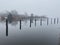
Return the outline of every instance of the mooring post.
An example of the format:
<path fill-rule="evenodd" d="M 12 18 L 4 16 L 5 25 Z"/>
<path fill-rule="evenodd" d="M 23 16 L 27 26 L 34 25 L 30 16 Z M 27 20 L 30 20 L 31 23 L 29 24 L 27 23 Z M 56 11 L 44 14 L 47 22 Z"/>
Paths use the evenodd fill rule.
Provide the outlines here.
<path fill-rule="evenodd" d="M 40 20 L 40 24 L 42 27 L 42 17 Z"/>
<path fill-rule="evenodd" d="M 20 31 L 21 29 L 21 19 L 20 21 Z"/>
<path fill-rule="evenodd" d="M 52 23 L 52 17 L 51 19 L 51 25 Z"/>
<path fill-rule="evenodd" d="M 31 26 L 31 18 L 30 20 L 30 28 Z"/>
<path fill-rule="evenodd" d="M 54 25 L 56 22 L 56 18 L 54 18 Z"/>
<path fill-rule="evenodd" d="M 49 18 L 47 18 L 47 26 L 49 22 Z"/>
<path fill-rule="evenodd" d="M 59 20 L 57 17 L 57 23 L 58 25 Z"/>
<path fill-rule="evenodd" d="M 6 36 L 8 36 L 8 19 L 6 19 Z"/>
<path fill-rule="evenodd" d="M 35 20 L 35 27 L 36 25 L 36 18 Z"/>

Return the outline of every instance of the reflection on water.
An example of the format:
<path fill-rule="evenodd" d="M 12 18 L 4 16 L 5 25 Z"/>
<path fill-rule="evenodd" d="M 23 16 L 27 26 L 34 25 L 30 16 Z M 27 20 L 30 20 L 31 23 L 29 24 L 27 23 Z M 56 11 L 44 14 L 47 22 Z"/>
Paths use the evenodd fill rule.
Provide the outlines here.
<path fill-rule="evenodd" d="M 60 31 L 59 26 L 60 28 L 60 24 L 55 23 L 57 24 L 54 24 L 52 22 L 52 25 L 49 21 L 48 26 L 46 22 L 43 22 L 42 26 L 40 26 L 40 22 L 37 22 L 36 26 L 35 28 L 35 23 L 32 23 L 31 28 L 28 26 L 30 26 L 29 23 L 29 21 L 26 25 L 23 21 L 22 24 L 22 29 L 20 31 L 19 26 L 19 21 L 18 24 L 15 26 L 13 26 L 9 24 L 9 33 L 8 31 L 9 34 L 7 38 L 5 34 L 6 34 L 5 31 L 6 33 L 5 27 L 5 23 L 0 23 L 0 45 L 58 45 L 59 39 L 59 35 Z"/>

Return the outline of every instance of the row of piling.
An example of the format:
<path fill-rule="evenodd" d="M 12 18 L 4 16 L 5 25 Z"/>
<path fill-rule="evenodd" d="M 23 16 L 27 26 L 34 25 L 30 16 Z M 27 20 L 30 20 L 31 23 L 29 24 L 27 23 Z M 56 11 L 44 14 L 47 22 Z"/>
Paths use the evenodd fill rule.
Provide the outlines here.
<path fill-rule="evenodd" d="M 6 19 L 6 36 L 8 36 L 8 19 Z M 40 24 L 42 27 L 42 17 L 40 20 Z M 49 18 L 47 18 L 47 26 L 49 22 Z M 21 29 L 21 23 L 22 21 L 20 19 L 20 31 Z M 54 25 L 56 22 L 56 18 L 54 18 Z M 57 25 L 59 21 L 59 20 L 57 17 Z M 31 23 L 32 23 L 30 18 L 30 26 L 31 28 Z M 37 20 L 35 18 L 35 25 L 36 27 L 36 22 Z M 52 23 L 52 17 L 51 19 L 51 25 Z"/>

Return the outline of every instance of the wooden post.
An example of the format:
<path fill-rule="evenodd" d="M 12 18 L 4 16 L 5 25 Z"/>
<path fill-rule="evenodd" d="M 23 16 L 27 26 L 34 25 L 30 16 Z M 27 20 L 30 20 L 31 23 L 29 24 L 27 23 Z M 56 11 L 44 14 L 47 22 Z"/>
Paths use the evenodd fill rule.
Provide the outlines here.
<path fill-rule="evenodd" d="M 8 19 L 6 19 L 6 36 L 8 36 Z"/>
<path fill-rule="evenodd" d="M 58 25 L 59 20 L 57 17 L 57 23 Z"/>
<path fill-rule="evenodd" d="M 54 18 L 54 25 L 56 22 L 56 18 Z"/>
<path fill-rule="evenodd" d="M 40 20 L 40 24 L 42 27 L 42 17 Z"/>
<path fill-rule="evenodd" d="M 48 17 L 47 20 L 47 26 L 49 22 L 48 23 L 49 19 Z"/>
<path fill-rule="evenodd" d="M 36 25 L 36 18 L 35 20 L 35 27 Z"/>
<path fill-rule="evenodd" d="M 52 17 L 51 19 L 51 25 L 52 23 Z"/>
<path fill-rule="evenodd" d="M 30 20 L 30 28 L 31 26 L 31 18 Z"/>
<path fill-rule="evenodd" d="M 21 29 L 21 19 L 20 21 L 20 31 Z"/>

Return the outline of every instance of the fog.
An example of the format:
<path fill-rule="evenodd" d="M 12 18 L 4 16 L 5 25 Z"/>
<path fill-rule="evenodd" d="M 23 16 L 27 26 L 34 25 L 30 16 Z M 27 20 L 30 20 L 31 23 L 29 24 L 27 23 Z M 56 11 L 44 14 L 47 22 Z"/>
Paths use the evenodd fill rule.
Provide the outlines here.
<path fill-rule="evenodd" d="M 20 31 L 19 26 L 19 21 L 18 24 L 14 26 L 9 24 L 9 30 L 8 35 L 6 38 L 6 33 L 5 22 L 0 23 L 0 45 L 58 45 L 60 41 L 59 42 L 60 30 L 60 20 L 59 20 L 59 24 L 56 23 L 56 24 L 53 23 L 52 25 L 50 22 L 50 20 L 48 25 L 47 26 L 46 21 L 44 22 L 43 20 L 43 24 L 44 25 L 40 26 L 40 22 L 38 20 L 36 28 L 33 22 L 31 29 L 29 26 L 29 22 L 28 20 L 27 24 L 23 22 L 22 23 L 22 28 Z M 49 17 L 49 18 L 54 17 L 52 18 L 57 17 L 55 18 L 59 17 L 58 18 L 60 17 L 60 0 L 0 0 L 0 12 L 3 12 L 7 10 L 7 11 L 16 10 L 18 10 L 16 11 L 20 14 L 25 14 L 23 13 L 27 12 L 29 16 L 32 12 L 35 16 L 36 15 L 40 16 L 41 15 L 45 15 Z"/>
<path fill-rule="evenodd" d="M 30 16 L 31 13 L 34 13 L 36 15 L 46 15 L 50 17 L 59 17 L 60 13 L 60 0 L 0 0 L 0 12 L 3 11 L 10 10 L 8 11 L 12 10 L 16 10 L 20 13 L 19 14 L 27 12 Z"/>

